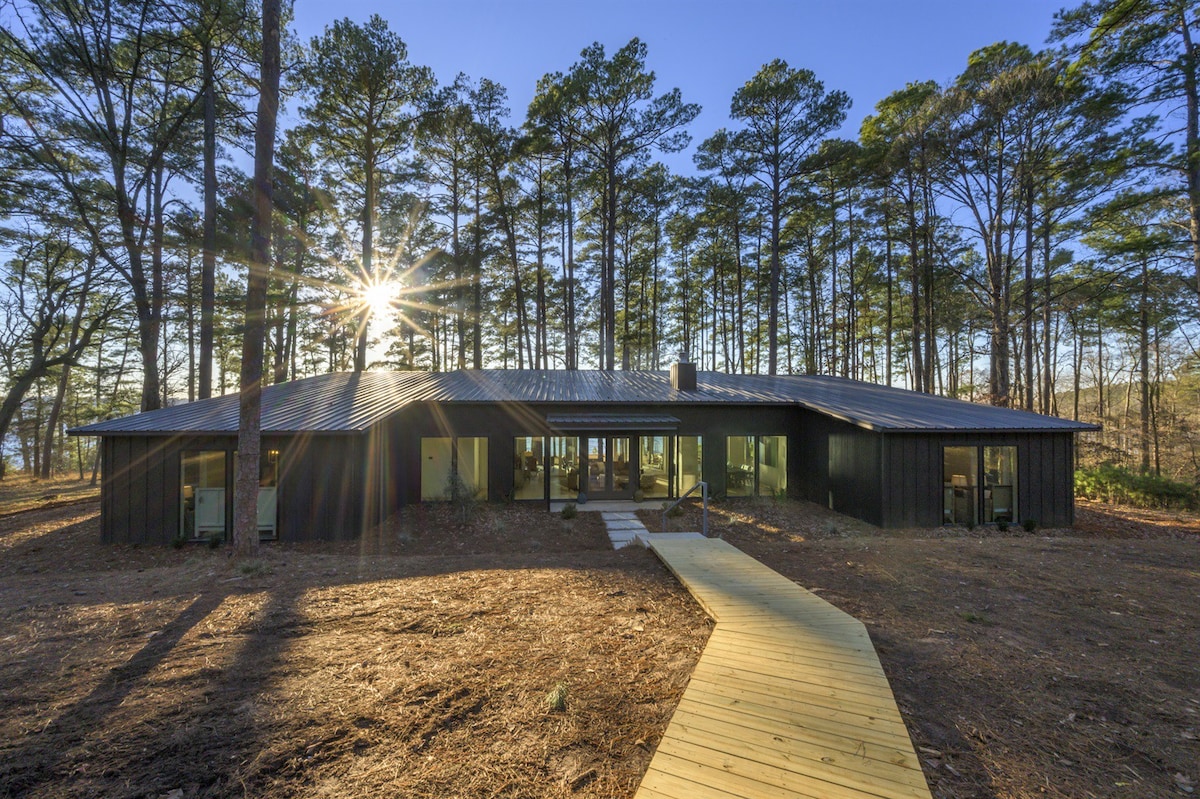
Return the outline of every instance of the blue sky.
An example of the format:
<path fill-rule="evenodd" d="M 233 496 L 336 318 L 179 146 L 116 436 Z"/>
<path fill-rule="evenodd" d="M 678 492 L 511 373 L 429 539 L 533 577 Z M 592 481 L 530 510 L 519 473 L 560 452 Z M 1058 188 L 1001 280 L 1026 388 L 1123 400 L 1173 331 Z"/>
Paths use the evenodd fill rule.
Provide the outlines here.
<path fill-rule="evenodd" d="M 372 13 L 380 14 L 408 45 L 410 61 L 432 67 L 440 83 L 450 83 L 458 72 L 496 80 L 508 89 L 514 125 L 522 120 L 538 79 L 547 72 L 568 70 L 584 47 L 599 40 L 610 54 L 636 36 L 648 45 L 648 65 L 657 75 L 659 91 L 679 87 L 686 101 L 699 103 L 704 109 L 692 126 L 693 145 L 727 122 L 732 93 L 773 57 L 814 71 L 827 88 L 847 91 L 854 103 L 841 135 L 851 139 L 878 101 L 907 82 L 932 79 L 945 84 L 963 70 L 970 52 L 999 40 L 1019 41 L 1037 49 L 1044 45 L 1060 3 L 1049 0 L 911 0 L 907 2 L 880 0 L 726 0 L 606 0 L 600 3 L 571 0 L 431 0 L 419 3 L 370 0 L 296 0 L 294 28 L 305 44 L 338 17 L 364 22 Z M 676 169 L 690 163 L 690 153 L 670 160 Z"/>

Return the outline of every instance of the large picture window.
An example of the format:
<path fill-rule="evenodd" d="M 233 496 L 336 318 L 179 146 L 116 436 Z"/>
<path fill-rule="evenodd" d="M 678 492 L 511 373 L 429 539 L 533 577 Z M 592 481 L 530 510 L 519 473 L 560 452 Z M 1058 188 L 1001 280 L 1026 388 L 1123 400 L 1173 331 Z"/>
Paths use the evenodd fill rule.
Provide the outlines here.
<path fill-rule="evenodd" d="M 743 497 L 757 494 L 767 496 L 785 493 L 787 486 L 787 437 L 780 435 L 766 436 L 731 436 L 726 438 L 726 495 L 732 497 Z"/>
<path fill-rule="evenodd" d="M 237 452 L 229 453 L 224 450 L 186 450 L 181 455 L 181 504 L 180 537 L 190 540 L 208 540 L 214 537 L 224 538 L 228 536 L 230 520 L 227 513 L 237 461 Z M 260 538 L 268 540 L 277 538 L 277 502 L 279 450 L 262 450 L 259 461 L 258 526 Z M 232 468 L 228 461 L 232 454 Z"/>
<path fill-rule="evenodd" d="M 689 435 L 676 436 L 675 443 L 676 460 L 674 476 L 676 496 L 682 496 L 699 482 L 703 480 L 702 466 L 703 458 L 703 442 L 701 436 Z"/>
<path fill-rule="evenodd" d="M 545 500 L 545 462 L 544 453 L 545 447 L 544 438 L 539 436 L 524 436 L 515 438 L 514 449 L 514 459 L 513 498 L 524 500 Z"/>
<path fill-rule="evenodd" d="M 1013 446 L 956 446 L 943 448 L 943 522 L 949 524 L 970 524 L 1001 522 L 1013 522 L 1019 519 L 1017 504 L 1017 448 Z"/>
<path fill-rule="evenodd" d="M 640 436 L 639 441 L 638 472 L 639 487 L 646 499 L 666 498 L 669 492 L 668 473 L 669 454 L 667 450 L 668 438 L 664 436 Z"/>
<path fill-rule="evenodd" d="M 450 500 L 454 482 L 459 480 L 468 493 L 479 499 L 486 499 L 488 495 L 488 439 L 484 437 L 422 437 L 421 442 L 421 499 L 425 501 Z"/>
<path fill-rule="evenodd" d="M 180 537 L 191 540 L 208 539 L 215 537 L 224 538 L 226 534 L 227 453 L 223 450 L 186 450 L 181 455 L 181 522 Z"/>
<path fill-rule="evenodd" d="M 572 501 L 577 500 L 580 488 L 579 438 L 573 436 L 567 437 L 549 437 L 550 473 L 550 499 L 555 500 L 568 500 Z"/>

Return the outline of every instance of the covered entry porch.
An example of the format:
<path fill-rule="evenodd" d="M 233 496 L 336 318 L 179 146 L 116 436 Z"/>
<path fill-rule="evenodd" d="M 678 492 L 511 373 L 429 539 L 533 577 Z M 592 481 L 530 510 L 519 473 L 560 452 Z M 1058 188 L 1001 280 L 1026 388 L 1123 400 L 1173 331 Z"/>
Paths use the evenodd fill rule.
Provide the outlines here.
<path fill-rule="evenodd" d="M 547 500 L 554 502 L 578 502 L 582 496 L 588 500 L 666 499 L 686 491 L 701 479 L 702 444 L 700 435 L 679 435 L 680 419 L 663 415 L 643 415 L 551 414 L 546 417 L 546 425 L 558 435 L 517 437 L 515 444 L 513 498 L 518 499 Z"/>

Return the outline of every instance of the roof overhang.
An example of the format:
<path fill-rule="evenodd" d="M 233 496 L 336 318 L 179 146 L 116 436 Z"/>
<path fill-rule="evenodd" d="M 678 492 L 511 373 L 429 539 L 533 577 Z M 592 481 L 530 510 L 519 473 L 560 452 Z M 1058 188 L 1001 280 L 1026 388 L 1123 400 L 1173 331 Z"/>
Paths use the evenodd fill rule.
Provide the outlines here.
<path fill-rule="evenodd" d="M 672 432 L 679 429 L 680 419 L 667 415 L 637 414 L 547 414 L 546 424 L 552 429 L 565 432 L 607 432 L 611 431 L 624 432 Z"/>

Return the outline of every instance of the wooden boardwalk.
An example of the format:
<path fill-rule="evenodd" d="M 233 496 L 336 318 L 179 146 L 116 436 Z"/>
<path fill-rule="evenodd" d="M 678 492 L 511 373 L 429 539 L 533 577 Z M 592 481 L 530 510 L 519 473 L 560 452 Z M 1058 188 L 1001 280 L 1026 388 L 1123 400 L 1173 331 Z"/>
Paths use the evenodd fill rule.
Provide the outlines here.
<path fill-rule="evenodd" d="M 863 624 L 723 541 L 675 534 L 641 536 L 715 621 L 715 627 L 637 793 L 635 799 L 865 799 L 930 799 L 930 792 L 886 678 Z"/>

